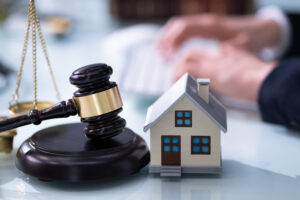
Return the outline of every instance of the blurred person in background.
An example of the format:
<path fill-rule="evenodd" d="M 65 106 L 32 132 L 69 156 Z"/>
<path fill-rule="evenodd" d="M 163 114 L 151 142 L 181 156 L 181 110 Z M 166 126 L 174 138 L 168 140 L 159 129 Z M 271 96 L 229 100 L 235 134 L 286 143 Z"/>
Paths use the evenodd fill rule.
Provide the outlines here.
<path fill-rule="evenodd" d="M 220 40 L 220 48 L 215 50 L 203 50 L 193 49 L 187 52 L 177 61 L 175 77 L 177 79 L 187 72 L 198 78 L 204 78 L 209 77 L 211 80 L 211 86 L 213 90 L 223 95 L 253 101 L 258 101 L 259 107 L 263 120 L 274 123 L 282 124 L 288 127 L 300 130 L 300 15 L 294 14 L 286 14 L 276 7 L 272 6 L 261 9 L 255 15 L 241 16 L 223 16 L 211 14 L 203 14 L 187 16 L 181 16 L 173 18 L 163 28 L 161 36 L 158 42 L 158 50 L 163 57 L 167 58 L 178 50 L 184 42 L 193 37 L 197 37 Z"/>

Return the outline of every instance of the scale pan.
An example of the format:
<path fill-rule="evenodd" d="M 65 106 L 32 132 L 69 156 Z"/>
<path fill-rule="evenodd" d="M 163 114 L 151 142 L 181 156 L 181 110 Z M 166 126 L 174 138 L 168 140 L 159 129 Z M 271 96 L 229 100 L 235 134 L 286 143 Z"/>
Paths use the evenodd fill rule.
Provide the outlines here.
<path fill-rule="evenodd" d="M 13 141 L 14 137 L 17 133 L 15 129 L 11 130 L 2 132 L 0 132 L 0 152 L 9 153 L 12 151 L 13 145 Z M 0 120 L 8 119 L 9 117 L 0 116 Z"/>
<path fill-rule="evenodd" d="M 32 109 L 33 111 L 33 102 L 22 102 L 20 103 L 14 104 L 9 107 L 9 109 L 10 113 L 14 116 L 18 116 L 29 113 Z M 40 110 L 53 106 L 56 103 L 48 102 L 37 102 L 37 109 Z"/>

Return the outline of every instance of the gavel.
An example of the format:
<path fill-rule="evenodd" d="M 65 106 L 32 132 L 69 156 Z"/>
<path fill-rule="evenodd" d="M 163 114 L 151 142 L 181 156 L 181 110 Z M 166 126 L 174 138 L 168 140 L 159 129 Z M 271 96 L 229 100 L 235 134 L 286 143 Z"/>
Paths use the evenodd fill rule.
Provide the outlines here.
<path fill-rule="evenodd" d="M 77 86 L 78 90 L 73 93 L 73 98 L 56 104 L 51 107 L 41 110 L 33 109 L 30 113 L 0 121 L 0 132 L 9 130 L 26 125 L 31 124 L 39 125 L 38 124 L 45 120 L 57 118 L 63 118 L 78 114 L 80 117 L 82 122 L 87 124 L 84 131 L 87 136 L 92 139 L 108 139 L 121 133 L 126 124 L 126 121 L 118 115 L 122 110 L 123 103 L 116 83 L 108 81 L 113 71 L 111 67 L 105 64 L 99 64 L 94 64 L 85 66 L 74 71 L 70 77 L 71 84 Z"/>

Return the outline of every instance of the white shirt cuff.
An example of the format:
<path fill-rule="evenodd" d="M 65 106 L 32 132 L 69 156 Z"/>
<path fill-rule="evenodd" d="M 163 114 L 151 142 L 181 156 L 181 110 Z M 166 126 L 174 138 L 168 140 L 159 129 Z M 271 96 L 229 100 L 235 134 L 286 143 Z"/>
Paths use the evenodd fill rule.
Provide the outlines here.
<path fill-rule="evenodd" d="M 263 48 L 259 54 L 259 55 L 263 60 L 268 61 L 279 59 L 280 57 L 284 55 L 290 45 L 291 39 L 291 26 L 289 21 L 287 17 L 284 13 L 279 7 L 275 6 L 267 6 L 267 7 L 260 8 L 256 14 L 259 17 L 266 19 L 271 19 L 275 21 L 279 24 L 280 28 L 280 41 L 275 46 Z"/>

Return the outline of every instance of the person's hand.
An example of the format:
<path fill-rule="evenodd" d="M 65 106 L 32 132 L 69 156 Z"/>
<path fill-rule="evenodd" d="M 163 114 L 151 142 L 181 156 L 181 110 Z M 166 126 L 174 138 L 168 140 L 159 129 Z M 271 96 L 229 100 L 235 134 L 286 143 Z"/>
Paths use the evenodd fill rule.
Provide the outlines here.
<path fill-rule="evenodd" d="M 264 62 L 259 59 L 250 53 L 233 47 L 225 46 L 220 49 L 211 51 L 195 50 L 195 49 L 188 52 L 177 62 L 175 74 L 178 80 L 184 73 L 189 72 L 194 78 L 211 78 L 211 85 L 212 89 L 220 94 L 237 98 L 255 101 L 258 97 L 259 89 L 264 80 L 277 64 L 274 62 Z"/>
<path fill-rule="evenodd" d="M 259 52 L 262 48 L 276 45 L 280 39 L 280 28 L 276 21 L 259 18 L 253 15 L 249 16 L 240 16 L 232 17 L 220 16 L 212 14 L 201 14 L 199 15 L 185 16 L 172 18 L 165 26 L 162 30 L 162 32 L 158 41 L 158 49 L 163 57 L 167 57 L 174 53 L 187 40 L 193 37 L 198 37 L 214 39 L 218 40 L 222 43 L 226 43 L 232 46 L 240 47 L 253 52 Z"/>

